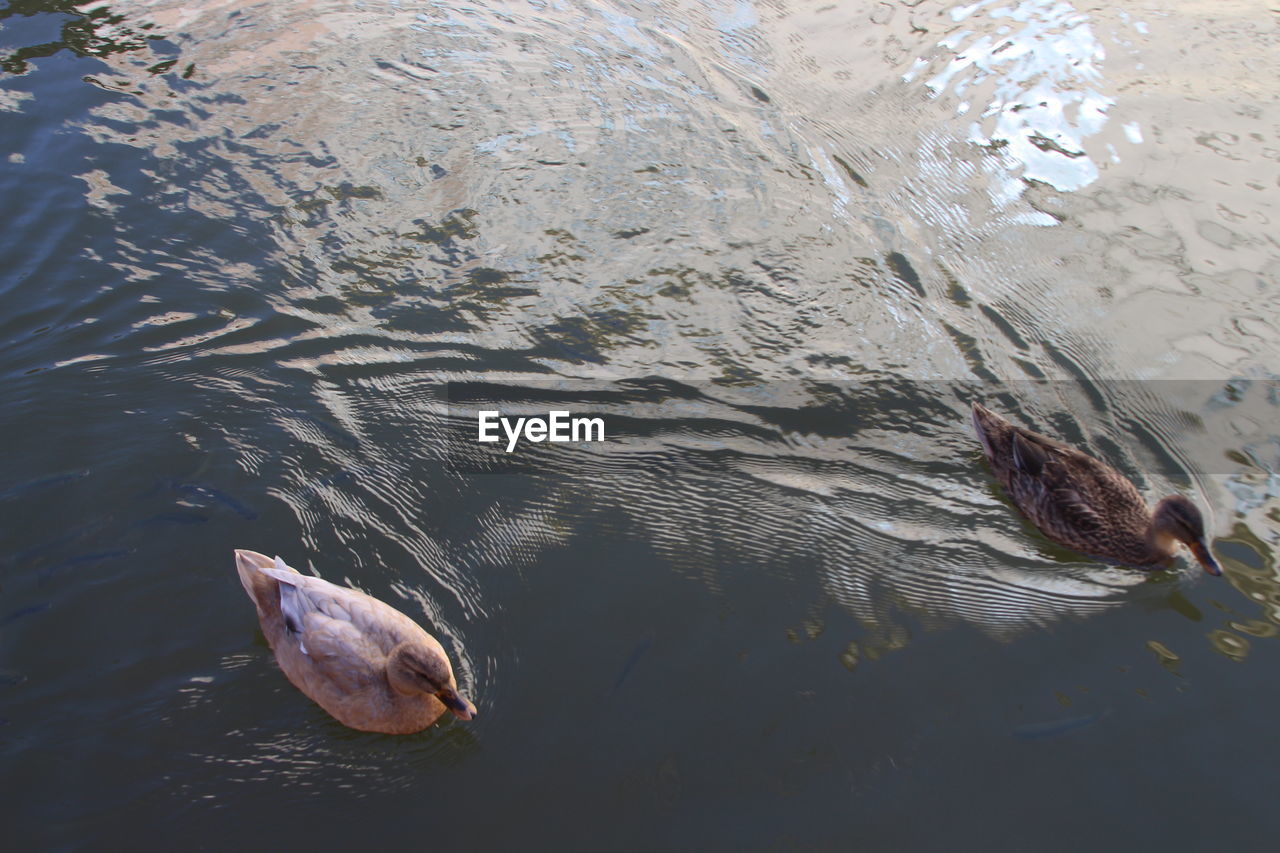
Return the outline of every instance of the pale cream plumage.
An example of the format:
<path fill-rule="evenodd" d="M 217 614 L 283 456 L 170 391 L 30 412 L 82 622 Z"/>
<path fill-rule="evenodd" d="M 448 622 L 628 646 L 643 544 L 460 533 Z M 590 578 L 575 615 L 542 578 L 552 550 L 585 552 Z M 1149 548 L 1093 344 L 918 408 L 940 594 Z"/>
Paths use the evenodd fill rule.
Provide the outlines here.
<path fill-rule="evenodd" d="M 461 719 L 472 719 L 476 708 L 459 694 L 451 666 L 442 645 L 402 612 L 364 593 L 296 572 L 277 557 L 275 561 L 255 551 L 235 550 L 236 566 L 243 586 L 256 605 L 262 629 L 284 673 L 295 686 L 342 723 L 356 729 L 396 734 L 417 732 L 432 724 L 448 709 Z"/>

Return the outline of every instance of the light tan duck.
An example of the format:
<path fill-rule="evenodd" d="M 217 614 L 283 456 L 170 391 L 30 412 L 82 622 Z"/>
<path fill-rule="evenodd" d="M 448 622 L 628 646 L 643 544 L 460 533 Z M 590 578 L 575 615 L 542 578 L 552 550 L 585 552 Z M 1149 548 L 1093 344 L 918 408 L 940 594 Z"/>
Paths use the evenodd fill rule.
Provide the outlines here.
<path fill-rule="evenodd" d="M 296 572 L 278 557 L 273 560 L 255 551 L 235 550 L 236 567 L 243 586 L 256 605 L 261 626 L 282 670 L 294 685 L 343 724 L 356 729 L 393 734 L 417 733 L 436 721 L 447 709 L 463 720 L 473 719 L 476 707 L 459 694 L 451 665 L 440 643 L 406 615 L 367 594 Z"/>
<path fill-rule="evenodd" d="M 1181 494 L 1164 497 L 1151 512 L 1133 483 L 1118 471 L 1075 448 L 1014 425 L 979 404 L 972 403 L 973 423 L 995 477 L 1003 484 L 1016 506 L 1049 538 L 1073 550 L 1123 564 L 1146 568 L 1164 567 L 1171 564 L 1177 541 L 1186 545 L 1207 573 L 1217 576 L 1222 572 L 1206 544 L 1203 518 L 1194 504 Z"/>

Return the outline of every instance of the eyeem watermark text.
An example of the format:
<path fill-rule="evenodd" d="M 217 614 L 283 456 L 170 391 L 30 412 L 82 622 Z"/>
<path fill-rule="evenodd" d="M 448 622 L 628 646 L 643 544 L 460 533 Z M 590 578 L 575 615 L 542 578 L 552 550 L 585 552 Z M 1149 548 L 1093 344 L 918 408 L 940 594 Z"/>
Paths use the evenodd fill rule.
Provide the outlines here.
<path fill-rule="evenodd" d="M 549 411 L 547 417 L 505 417 L 497 410 L 483 410 L 478 412 L 478 440 L 483 443 L 501 442 L 500 429 L 506 439 L 506 452 L 511 453 L 522 439 L 536 443 L 546 441 L 555 443 L 604 441 L 604 418 L 574 417 L 567 411 Z"/>

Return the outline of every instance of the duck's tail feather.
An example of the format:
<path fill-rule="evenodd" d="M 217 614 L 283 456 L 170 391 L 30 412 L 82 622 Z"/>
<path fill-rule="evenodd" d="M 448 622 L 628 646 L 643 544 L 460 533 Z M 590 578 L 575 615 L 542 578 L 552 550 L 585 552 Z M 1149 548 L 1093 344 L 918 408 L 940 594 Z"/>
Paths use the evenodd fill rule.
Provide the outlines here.
<path fill-rule="evenodd" d="M 298 634 L 302 633 L 306 614 L 317 609 L 315 603 L 297 587 L 302 575 L 294 569 L 286 565 L 281 558 L 276 557 L 273 567 L 262 567 L 261 573 L 277 581 L 279 594 L 279 608 L 290 631 Z"/>
<path fill-rule="evenodd" d="M 261 616 L 279 616 L 279 593 L 278 582 L 262 572 L 263 568 L 274 568 L 275 561 L 260 553 L 248 550 L 236 549 L 235 554 L 237 573 L 246 592 L 254 602 Z"/>
<path fill-rule="evenodd" d="M 998 437 L 1008 429 L 1008 423 L 977 402 L 972 402 L 972 421 L 974 429 L 988 459 L 995 459 L 997 455 L 995 449 Z"/>

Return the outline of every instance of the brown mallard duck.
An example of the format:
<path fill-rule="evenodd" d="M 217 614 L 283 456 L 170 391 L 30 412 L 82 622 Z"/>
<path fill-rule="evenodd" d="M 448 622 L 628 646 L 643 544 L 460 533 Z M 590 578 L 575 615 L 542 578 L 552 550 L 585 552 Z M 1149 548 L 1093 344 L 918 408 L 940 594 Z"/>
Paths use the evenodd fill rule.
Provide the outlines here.
<path fill-rule="evenodd" d="M 1017 506 L 1047 537 L 1073 550 L 1119 563 L 1146 568 L 1164 567 L 1171 564 L 1177 541 L 1186 545 L 1208 574 L 1221 576 L 1221 570 L 1206 544 L 1203 515 L 1189 499 L 1181 495 L 1165 496 L 1151 512 L 1133 483 L 1120 472 L 1077 449 L 1012 424 L 975 402 L 972 406 L 974 426 L 992 470 Z"/>
<path fill-rule="evenodd" d="M 294 685 L 343 724 L 359 730 L 408 735 L 432 725 L 447 709 L 463 720 L 472 719 L 477 709 L 459 694 L 451 665 L 440 643 L 403 613 L 364 593 L 296 572 L 281 560 L 248 550 L 235 550 L 236 567 L 243 586 L 256 605 L 261 626 L 283 672 Z"/>

